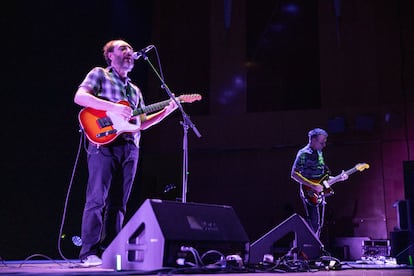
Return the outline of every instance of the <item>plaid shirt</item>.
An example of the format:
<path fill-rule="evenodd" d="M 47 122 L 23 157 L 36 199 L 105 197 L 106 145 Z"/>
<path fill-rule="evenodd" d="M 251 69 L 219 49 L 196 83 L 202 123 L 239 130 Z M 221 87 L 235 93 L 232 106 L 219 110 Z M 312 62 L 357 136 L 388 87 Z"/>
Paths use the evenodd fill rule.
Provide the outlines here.
<path fill-rule="evenodd" d="M 115 70 L 111 67 L 104 68 L 100 67 L 95 67 L 90 71 L 82 82 L 78 87 L 84 87 L 97 97 L 103 99 L 113 102 L 128 101 L 132 109 L 144 107 L 144 103 L 140 89 L 135 85 L 131 83 L 128 77 L 124 82 Z M 121 135 L 125 140 L 133 139 L 135 144 L 139 147 L 140 131 L 135 133 L 124 133 Z"/>

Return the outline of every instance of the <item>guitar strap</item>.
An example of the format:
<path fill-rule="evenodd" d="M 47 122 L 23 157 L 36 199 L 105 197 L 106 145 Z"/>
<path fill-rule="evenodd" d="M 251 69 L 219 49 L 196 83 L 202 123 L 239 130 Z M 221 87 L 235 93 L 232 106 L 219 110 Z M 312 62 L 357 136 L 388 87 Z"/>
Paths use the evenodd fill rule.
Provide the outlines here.
<path fill-rule="evenodd" d="M 138 107 L 139 107 L 141 100 L 141 98 L 138 93 L 134 93 L 133 89 L 129 81 L 126 86 L 126 96 L 127 100 L 130 105 L 130 107 L 134 110 Z M 121 135 L 121 138 L 122 136 L 124 140 L 129 141 L 133 141 L 133 135 L 130 133 L 126 132 Z M 135 124 L 137 119 L 135 117 L 128 122 Z M 133 95 L 136 95 L 136 97 L 134 100 Z"/>
<path fill-rule="evenodd" d="M 129 103 L 132 108 L 135 109 L 140 106 L 141 97 L 139 97 L 138 93 L 134 93 L 138 96 L 135 97 L 137 98 L 135 102 L 132 96 L 133 95 L 134 95 L 132 86 L 131 86 L 129 82 L 128 83 L 126 87 L 126 96 Z M 137 101 L 139 102 L 136 102 Z"/>

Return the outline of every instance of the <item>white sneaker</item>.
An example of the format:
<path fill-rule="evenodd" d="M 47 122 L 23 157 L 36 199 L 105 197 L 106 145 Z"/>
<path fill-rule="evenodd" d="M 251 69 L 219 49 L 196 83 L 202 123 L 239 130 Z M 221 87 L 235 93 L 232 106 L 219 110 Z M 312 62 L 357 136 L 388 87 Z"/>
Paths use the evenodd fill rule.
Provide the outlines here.
<path fill-rule="evenodd" d="M 90 255 L 83 259 L 81 260 L 81 264 L 83 267 L 87 267 L 98 266 L 102 264 L 102 260 L 96 255 Z"/>

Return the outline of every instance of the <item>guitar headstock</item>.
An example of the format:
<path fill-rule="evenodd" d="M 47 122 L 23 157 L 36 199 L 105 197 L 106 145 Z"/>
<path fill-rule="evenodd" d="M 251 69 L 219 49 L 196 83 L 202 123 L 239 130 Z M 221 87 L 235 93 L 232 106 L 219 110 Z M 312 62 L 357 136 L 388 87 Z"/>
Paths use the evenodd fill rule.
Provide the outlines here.
<path fill-rule="evenodd" d="M 369 164 L 365 163 L 358 163 L 355 167 L 355 169 L 359 170 L 357 171 L 362 171 L 369 168 L 370 167 Z"/>
<path fill-rule="evenodd" d="M 191 103 L 195 101 L 198 101 L 202 99 L 202 96 L 199 94 L 184 94 L 177 97 L 180 102 L 187 103 Z"/>

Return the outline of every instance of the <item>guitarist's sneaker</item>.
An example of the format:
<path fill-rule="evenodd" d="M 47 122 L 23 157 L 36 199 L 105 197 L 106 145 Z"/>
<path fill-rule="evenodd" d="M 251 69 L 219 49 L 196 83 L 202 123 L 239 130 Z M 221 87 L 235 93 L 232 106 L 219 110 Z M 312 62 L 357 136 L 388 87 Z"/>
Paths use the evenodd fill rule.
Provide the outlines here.
<path fill-rule="evenodd" d="M 89 267 L 100 266 L 102 263 L 102 261 L 98 256 L 94 255 L 90 255 L 83 259 L 81 261 L 81 266 L 85 267 Z"/>

